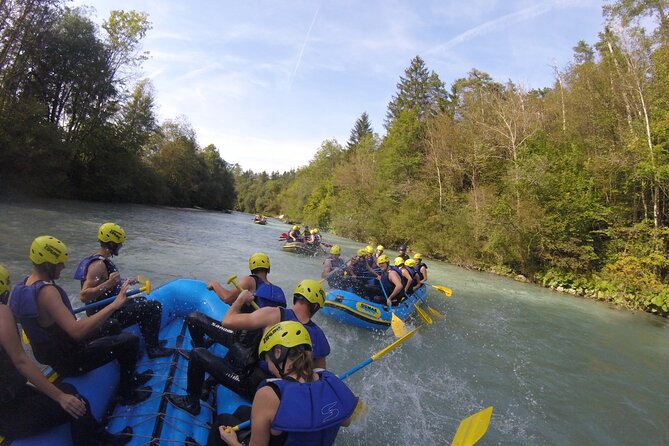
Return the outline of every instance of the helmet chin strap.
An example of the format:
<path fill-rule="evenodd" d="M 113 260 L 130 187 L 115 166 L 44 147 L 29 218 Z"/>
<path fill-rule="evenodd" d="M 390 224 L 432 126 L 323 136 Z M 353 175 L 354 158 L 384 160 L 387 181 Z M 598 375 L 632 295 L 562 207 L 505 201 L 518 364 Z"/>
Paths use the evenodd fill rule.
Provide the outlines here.
<path fill-rule="evenodd" d="M 285 366 L 287 358 L 288 350 L 286 347 L 281 346 L 281 353 L 278 358 L 274 354 L 274 350 L 267 352 L 267 355 L 271 361 L 275 366 L 279 372 L 281 377 L 285 377 Z"/>

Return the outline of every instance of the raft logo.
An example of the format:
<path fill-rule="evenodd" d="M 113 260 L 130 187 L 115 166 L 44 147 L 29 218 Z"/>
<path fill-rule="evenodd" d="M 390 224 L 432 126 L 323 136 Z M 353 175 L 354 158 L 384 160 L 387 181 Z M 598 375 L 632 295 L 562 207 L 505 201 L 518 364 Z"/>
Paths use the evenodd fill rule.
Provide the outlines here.
<path fill-rule="evenodd" d="M 324 415 L 323 422 L 324 423 L 328 422 L 329 421 L 338 417 L 339 413 L 339 409 L 336 408 L 337 404 L 336 400 L 335 402 L 330 403 L 323 406 L 321 410 L 321 414 Z"/>

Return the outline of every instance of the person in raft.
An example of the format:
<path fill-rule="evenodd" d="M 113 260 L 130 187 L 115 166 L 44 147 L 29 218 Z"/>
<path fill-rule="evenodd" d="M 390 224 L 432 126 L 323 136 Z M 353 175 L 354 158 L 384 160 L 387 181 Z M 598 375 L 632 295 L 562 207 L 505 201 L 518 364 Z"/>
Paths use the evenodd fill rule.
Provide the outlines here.
<path fill-rule="evenodd" d="M 302 236 L 300 232 L 300 228 L 298 225 L 294 225 L 291 230 L 288 234 L 286 240 L 286 241 L 291 242 L 301 242 L 302 240 Z"/>
<path fill-rule="evenodd" d="M 420 282 L 419 286 L 423 285 L 428 279 L 427 271 L 428 267 L 423 261 L 423 256 L 419 253 L 415 253 L 413 258 L 416 262 L 416 270 L 420 276 Z"/>
<path fill-rule="evenodd" d="M 372 300 L 379 303 L 385 302 L 389 306 L 398 304 L 404 297 L 404 284 L 402 280 L 401 271 L 396 267 L 389 267 L 390 260 L 388 256 L 384 254 L 377 259 L 377 264 L 381 270 L 380 275 L 379 283 L 382 288 L 383 297 L 376 297 Z"/>
<path fill-rule="evenodd" d="M 193 312 L 187 316 L 186 320 L 193 348 L 187 355 L 189 362 L 188 368 L 187 395 L 168 395 L 167 400 L 173 405 L 194 415 L 200 412 L 200 398 L 206 399 L 212 385 L 220 383 L 248 399 L 252 399 L 259 383 L 268 376 L 257 367 L 258 363 L 257 351 L 262 335 L 262 329 L 252 330 L 232 330 L 221 326 L 219 321 L 199 312 Z M 254 300 L 259 307 L 286 307 L 285 296 L 281 288 L 270 283 L 267 277 L 270 271 L 270 261 L 266 254 L 259 252 L 253 254 L 249 259 L 250 275 L 241 279 L 238 286 L 254 295 Z M 209 282 L 209 288 L 214 290 L 220 299 L 232 305 L 240 294 L 236 287 L 232 290 L 225 289 L 217 282 Z M 208 351 L 207 347 L 216 342 L 228 346 L 228 352 L 223 359 Z M 252 305 L 245 305 L 241 311 L 248 313 L 253 311 Z M 205 382 L 205 373 L 210 374 L 210 380 Z"/>
<path fill-rule="evenodd" d="M 335 289 L 345 289 L 345 282 L 344 271 L 345 263 L 341 256 L 341 248 L 337 245 L 333 245 L 330 249 L 330 255 L 323 261 L 323 269 L 321 277 L 326 280 L 330 288 Z"/>
<path fill-rule="evenodd" d="M 118 403 L 122 405 L 138 404 L 150 397 L 151 387 L 135 389 L 149 381 L 152 372 L 148 370 L 142 374 L 135 375 L 139 346 L 139 338 L 133 334 L 121 332 L 121 327 L 115 319 L 110 319 L 111 315 L 127 302 L 127 281 L 122 285 L 116 298 L 107 306 L 92 316 L 76 320 L 66 291 L 55 283 L 65 266 L 68 256 L 67 246 L 53 236 L 38 236 L 31 244 L 29 255 L 34 267 L 31 275 L 15 285 L 11 292 L 8 305 L 29 339 L 35 358 L 40 362 L 50 366 L 62 377 L 84 374 L 114 360 L 118 361 L 121 370 L 118 397 Z"/>
<path fill-rule="evenodd" d="M 313 344 L 313 355 L 315 367 L 326 368 L 326 358 L 330 351 L 330 345 L 322 329 L 311 320 L 318 310 L 324 306 L 325 300 L 325 292 L 319 280 L 305 279 L 296 286 L 293 296 L 293 305 L 292 309 L 277 307 L 265 307 L 250 313 L 242 313 L 242 307 L 253 299 L 253 295 L 247 291 L 242 292 L 225 314 L 222 323 L 224 327 L 235 330 L 248 329 L 246 330 L 262 329 L 287 320 L 297 321 L 305 325 L 310 334 Z"/>
<path fill-rule="evenodd" d="M 121 276 L 117 268 L 111 259 L 118 254 L 126 239 L 125 231 L 117 224 L 109 222 L 101 225 L 97 235 L 100 246 L 93 254 L 81 260 L 74 274 L 74 279 L 81 282 L 80 298 L 83 303 L 90 304 L 117 295 L 121 287 Z M 123 328 L 138 324 L 146 346 L 147 355 L 151 358 L 168 356 L 174 353 L 174 349 L 162 347 L 158 337 L 161 323 L 162 305 L 157 301 L 138 297 L 129 300 L 111 315 Z M 87 310 L 87 315 L 91 316 L 101 310 L 105 306 L 101 306 Z M 130 280 L 131 285 L 137 281 Z"/>
<path fill-rule="evenodd" d="M 251 413 L 251 430 L 250 445 L 319 445 L 330 446 L 334 443 L 340 427 L 350 425 L 359 400 L 348 387 L 334 374 L 322 369 L 315 368 L 312 359 L 312 345 L 308 330 L 297 321 L 285 321 L 276 324 L 269 328 L 263 337 L 259 349 L 259 355 L 264 357 L 272 374 L 276 378 L 265 381 L 254 397 Z M 238 446 L 242 444 L 230 425 L 218 425 L 218 432 L 212 429 L 208 446 L 223 445 Z M 224 443 L 213 441 L 217 433 Z M 219 417 L 218 421 L 224 421 Z"/>
<path fill-rule="evenodd" d="M 73 446 L 122 446 L 131 440 L 132 428 L 126 428 L 121 435 L 112 435 L 94 418 L 87 400 L 78 394 L 76 388 L 70 384 L 63 383 L 53 384 L 44 376 L 36 364 L 30 359 L 21 346 L 16 323 L 10 310 L 4 304 L 0 304 L 0 433 L 9 444 L 14 440 L 39 435 L 65 423 L 69 423 Z M 9 275 L 6 269 L 0 264 L 0 297 L 6 297 L 9 293 Z"/>

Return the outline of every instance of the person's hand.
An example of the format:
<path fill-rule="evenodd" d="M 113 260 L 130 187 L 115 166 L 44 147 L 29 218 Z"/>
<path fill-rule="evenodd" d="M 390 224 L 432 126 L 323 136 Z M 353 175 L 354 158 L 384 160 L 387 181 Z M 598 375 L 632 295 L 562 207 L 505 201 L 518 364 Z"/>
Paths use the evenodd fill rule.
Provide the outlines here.
<path fill-rule="evenodd" d="M 214 292 L 216 288 L 221 286 L 219 282 L 217 281 L 209 281 L 207 285 L 207 289 L 210 290 L 214 290 Z"/>
<path fill-rule="evenodd" d="M 387 299 L 386 304 L 387 302 L 387 306 L 392 306 L 392 301 L 389 297 L 389 299 Z"/>
<path fill-rule="evenodd" d="M 107 281 L 111 286 L 110 288 L 114 286 L 120 281 L 121 277 L 119 272 L 118 271 L 110 274 L 108 279 Z"/>
<path fill-rule="evenodd" d="M 219 426 L 219 433 L 221 438 L 227 445 L 232 446 L 236 446 L 242 444 L 238 440 L 237 434 L 233 431 L 231 426 Z"/>
<path fill-rule="evenodd" d="M 119 293 L 116 298 L 112 303 L 111 305 L 113 305 L 115 309 L 119 309 L 127 302 L 128 298 L 126 294 L 129 284 L 129 280 L 127 279 L 123 284 Z"/>
<path fill-rule="evenodd" d="M 241 292 L 237 298 L 237 302 L 238 300 L 242 305 L 246 304 L 250 304 L 254 299 L 254 295 L 249 290 L 245 290 Z"/>
<path fill-rule="evenodd" d="M 66 393 L 62 393 L 57 400 L 58 404 L 69 414 L 75 419 L 78 419 L 86 413 L 86 405 L 81 399 L 76 396 Z"/>

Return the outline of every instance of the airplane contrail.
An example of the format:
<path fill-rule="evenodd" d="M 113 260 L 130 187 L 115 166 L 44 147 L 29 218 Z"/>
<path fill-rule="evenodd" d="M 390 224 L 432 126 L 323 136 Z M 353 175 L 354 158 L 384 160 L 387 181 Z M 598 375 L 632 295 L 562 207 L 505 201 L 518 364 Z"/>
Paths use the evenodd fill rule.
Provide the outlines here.
<path fill-rule="evenodd" d="M 304 51 L 308 42 L 311 33 L 319 12 L 320 8 L 320 3 L 316 10 L 309 28 L 303 43 L 296 63 L 293 71 L 290 78 L 289 85 L 289 90 L 292 89 L 292 84 L 302 59 Z"/>

